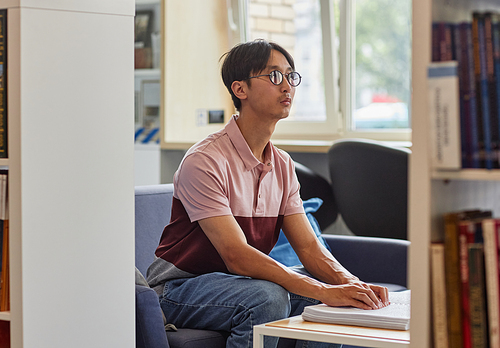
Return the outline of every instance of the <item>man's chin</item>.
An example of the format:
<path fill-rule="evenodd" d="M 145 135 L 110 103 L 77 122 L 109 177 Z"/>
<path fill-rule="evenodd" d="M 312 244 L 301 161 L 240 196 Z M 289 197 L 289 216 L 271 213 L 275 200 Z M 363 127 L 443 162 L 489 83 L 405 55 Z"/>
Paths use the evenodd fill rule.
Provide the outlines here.
<path fill-rule="evenodd" d="M 285 113 L 280 116 L 280 120 L 285 119 L 289 117 L 289 112 L 287 112 Z"/>

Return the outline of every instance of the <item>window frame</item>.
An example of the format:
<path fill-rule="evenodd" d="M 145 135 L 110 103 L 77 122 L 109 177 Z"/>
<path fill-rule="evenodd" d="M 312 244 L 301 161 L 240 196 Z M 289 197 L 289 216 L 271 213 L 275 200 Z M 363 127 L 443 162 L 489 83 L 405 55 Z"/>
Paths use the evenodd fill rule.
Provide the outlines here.
<path fill-rule="evenodd" d="M 282 141 L 286 139 L 303 140 L 322 140 L 331 141 L 343 138 L 362 138 L 383 141 L 411 142 L 411 128 L 406 129 L 356 130 L 351 129 L 355 93 L 356 61 L 355 49 L 356 45 L 356 23 L 355 12 L 356 0 L 340 0 L 339 5 L 339 53 L 336 49 L 335 44 L 337 37 L 335 26 L 334 0 L 319 0 L 321 11 L 322 44 L 323 52 L 325 83 L 324 87 L 325 93 L 326 121 L 305 122 L 301 121 L 280 122 L 277 126 L 273 138 Z"/>

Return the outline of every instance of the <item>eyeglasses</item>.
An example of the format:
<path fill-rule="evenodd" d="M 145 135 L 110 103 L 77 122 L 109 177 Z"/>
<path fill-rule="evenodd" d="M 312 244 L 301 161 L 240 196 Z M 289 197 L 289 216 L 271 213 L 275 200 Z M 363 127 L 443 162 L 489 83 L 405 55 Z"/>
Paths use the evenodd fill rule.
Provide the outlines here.
<path fill-rule="evenodd" d="M 277 70 L 274 70 L 267 74 L 250 77 L 246 79 L 258 78 L 257 77 L 269 76 L 270 81 L 275 85 L 280 85 L 283 81 L 283 76 L 285 76 L 289 84 L 293 87 L 297 87 L 301 82 L 301 75 L 297 72 L 294 71 L 284 75 L 281 71 Z"/>

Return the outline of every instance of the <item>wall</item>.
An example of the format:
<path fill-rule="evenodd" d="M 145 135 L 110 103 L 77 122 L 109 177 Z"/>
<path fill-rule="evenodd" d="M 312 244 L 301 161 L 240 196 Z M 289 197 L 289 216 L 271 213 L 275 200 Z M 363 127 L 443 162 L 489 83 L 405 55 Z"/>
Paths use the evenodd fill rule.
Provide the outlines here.
<path fill-rule="evenodd" d="M 220 129 L 222 125 L 217 123 L 208 123 L 205 110 L 224 110 L 226 122 L 234 111 L 230 97 L 220 77 L 220 57 L 230 49 L 233 45 L 229 37 L 233 34 L 229 27 L 226 6 L 226 0 L 193 0 L 189 1 L 165 0 L 164 5 L 164 55 L 162 71 L 164 85 L 162 97 L 162 108 L 164 116 L 163 125 L 162 148 L 176 148 L 176 144 L 194 143 L 207 135 Z"/>

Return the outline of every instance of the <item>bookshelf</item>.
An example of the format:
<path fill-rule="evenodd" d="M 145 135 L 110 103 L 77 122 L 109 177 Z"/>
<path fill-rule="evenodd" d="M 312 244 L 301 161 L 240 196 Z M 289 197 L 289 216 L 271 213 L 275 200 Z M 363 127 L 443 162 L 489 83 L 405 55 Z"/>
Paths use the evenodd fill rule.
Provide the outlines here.
<path fill-rule="evenodd" d="M 432 179 L 455 180 L 480 181 L 500 181 L 500 170 L 494 170 L 472 169 L 464 169 L 459 171 L 451 171 L 433 170 L 431 174 Z"/>
<path fill-rule="evenodd" d="M 140 137 L 136 138 L 136 141 L 144 140 L 151 131 L 157 131 L 160 126 L 160 117 L 159 113 L 160 103 L 161 53 L 161 5 L 160 0 L 135 0 L 135 7 L 134 54 L 134 67 L 135 115 L 136 131 L 140 130 Z M 156 143 L 157 135 L 148 141 L 150 143 Z M 143 53 L 148 51 L 148 55 Z"/>
<path fill-rule="evenodd" d="M 493 0 L 474 1 L 470 0 L 422 0 L 413 2 L 413 37 L 412 76 L 413 92 L 412 115 L 412 137 L 413 143 L 409 174 L 409 238 L 412 244 L 409 253 L 409 285 L 412 290 L 412 313 L 410 333 L 411 341 L 410 346 L 415 348 L 432 347 L 431 307 L 430 244 L 441 239 L 443 232 L 442 213 L 458 210 L 474 208 L 491 209 L 497 217 L 500 213 L 500 207 L 497 199 L 500 193 L 500 170 L 468 169 L 449 171 L 434 170 L 430 164 L 430 153 L 427 80 L 427 67 L 431 60 L 431 28 L 433 20 L 458 21 L 471 14 L 473 10 L 500 9 L 498 2 Z"/>
<path fill-rule="evenodd" d="M 10 312 L 0 312 L 0 321 L 10 321 L 11 347 L 134 347 L 134 279 L 133 116 L 133 38 L 135 5 L 133 0 L 44 0 L 0 0 L 0 8 L 8 10 L 8 142 L 9 158 L 0 160 L 0 165 L 9 167 L 10 273 Z"/>

